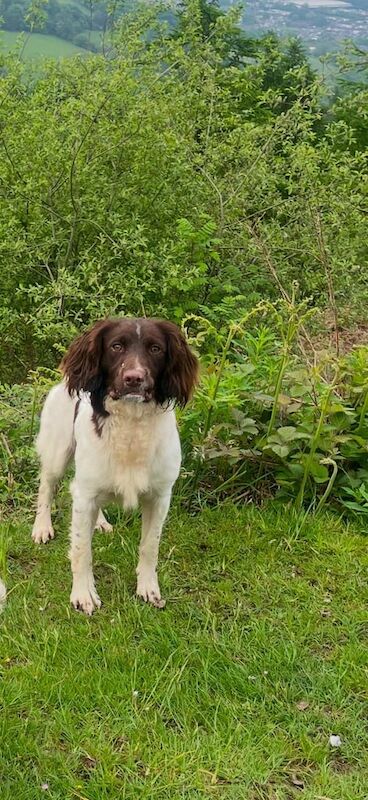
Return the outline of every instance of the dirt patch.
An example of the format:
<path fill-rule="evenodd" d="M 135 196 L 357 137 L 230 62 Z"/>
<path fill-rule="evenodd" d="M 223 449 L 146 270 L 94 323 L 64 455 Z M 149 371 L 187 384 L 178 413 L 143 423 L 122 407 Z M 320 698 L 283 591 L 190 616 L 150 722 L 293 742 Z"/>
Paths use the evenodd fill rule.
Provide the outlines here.
<path fill-rule="evenodd" d="M 311 344 L 318 359 L 322 359 L 326 354 L 337 353 L 337 347 L 340 356 L 348 354 L 355 348 L 363 346 L 368 346 L 368 323 L 363 322 L 357 323 L 351 327 L 343 325 L 339 326 L 336 333 L 334 322 L 332 316 L 327 312 L 317 320 L 320 324 L 320 331 L 314 335 L 312 334 L 309 342 L 303 342 L 303 347 L 311 356 Z"/>
<path fill-rule="evenodd" d="M 346 774 L 350 772 L 354 769 L 354 765 L 346 758 L 341 755 L 337 755 L 330 763 L 330 767 L 335 773 L 342 774 Z"/>

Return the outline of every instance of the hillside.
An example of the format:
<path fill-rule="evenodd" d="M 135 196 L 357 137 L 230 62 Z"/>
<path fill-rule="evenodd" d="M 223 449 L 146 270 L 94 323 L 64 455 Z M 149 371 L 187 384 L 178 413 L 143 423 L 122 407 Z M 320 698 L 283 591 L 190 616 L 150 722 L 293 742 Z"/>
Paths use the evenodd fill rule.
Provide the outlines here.
<path fill-rule="evenodd" d="M 76 47 L 91 50 L 99 49 L 99 32 L 103 30 L 108 17 L 106 4 L 97 2 L 89 6 L 79 0 L 49 0 L 39 9 L 30 7 L 28 0 L 21 0 L 15 4 L 10 0 L 5 0 L 2 6 L 3 28 L 8 32 L 29 32 L 31 26 L 35 33 L 57 37 L 58 42 L 46 42 L 47 55 L 57 55 L 63 48 L 59 45 L 62 40 L 72 42 Z M 34 39 L 33 44 L 36 53 L 37 44 L 40 44 L 39 56 L 45 53 L 45 41 Z M 72 51 L 68 50 L 65 54 L 69 55 Z"/>
<path fill-rule="evenodd" d="M 19 45 L 23 37 L 24 45 L 22 52 L 22 58 L 27 59 L 48 57 L 57 58 L 68 57 L 79 54 L 86 53 L 86 50 L 79 47 L 68 41 L 55 36 L 40 33 L 28 34 L 22 34 L 18 32 L 2 31 L 0 39 L 1 47 L 6 51 L 12 50 Z"/>
<path fill-rule="evenodd" d="M 368 45 L 368 0 L 249 0 L 242 15 L 241 25 L 246 34 L 259 37 L 272 30 L 282 37 L 299 36 L 312 58 L 340 48 L 343 40 L 349 38 L 364 47 Z M 31 46 L 27 44 L 27 52 L 33 55 L 71 55 L 76 51 L 64 46 L 63 41 L 71 42 L 78 48 L 97 51 L 100 47 L 101 33 L 111 28 L 123 13 L 130 9 L 132 4 L 116 2 L 109 6 L 105 1 L 89 3 L 78 0 L 48 0 L 42 11 L 36 13 L 34 30 L 44 35 L 57 37 L 56 41 L 33 38 Z M 15 38 L 14 31 L 27 31 L 30 25 L 26 22 L 29 5 L 28 0 L 20 0 L 16 3 L 11 0 L 4 0 L 2 11 L 4 29 Z M 211 0 L 207 5 L 214 9 L 228 10 L 235 5 L 234 0 Z M 165 16 L 175 25 L 172 5 Z M 6 45 L 13 42 L 7 33 L 4 40 Z M 185 3 L 177 1 L 177 8 L 185 7 Z"/>
<path fill-rule="evenodd" d="M 307 46 L 311 54 L 318 55 L 337 48 L 343 39 L 350 38 L 363 46 L 368 44 L 368 0 L 318 0 L 252 0 L 246 5 L 242 21 L 244 28 L 250 33 L 259 35 L 271 30 L 283 36 L 290 34 L 299 36 Z M 224 0 L 221 4 L 224 9 L 231 7 L 234 3 Z"/>

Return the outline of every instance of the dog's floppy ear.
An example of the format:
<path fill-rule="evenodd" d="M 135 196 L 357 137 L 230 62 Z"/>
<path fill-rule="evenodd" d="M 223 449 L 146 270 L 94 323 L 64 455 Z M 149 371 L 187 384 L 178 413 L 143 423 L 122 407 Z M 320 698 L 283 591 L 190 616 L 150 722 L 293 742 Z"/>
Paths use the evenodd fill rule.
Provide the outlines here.
<path fill-rule="evenodd" d="M 92 325 L 94 326 L 78 336 L 72 343 L 61 361 L 60 368 L 64 375 L 69 393 L 79 392 L 83 390 L 93 393 L 100 390 L 103 377 L 101 371 L 101 364 L 103 340 L 103 335 L 111 325 L 111 320 L 101 320 Z"/>
<path fill-rule="evenodd" d="M 177 404 L 181 406 L 185 406 L 192 394 L 194 388 L 198 381 L 199 364 L 197 358 L 190 349 L 184 336 L 176 325 L 167 321 L 160 320 L 158 324 L 166 339 L 166 344 L 167 348 L 165 365 L 159 381 L 158 402 L 163 403 L 173 400 Z"/>

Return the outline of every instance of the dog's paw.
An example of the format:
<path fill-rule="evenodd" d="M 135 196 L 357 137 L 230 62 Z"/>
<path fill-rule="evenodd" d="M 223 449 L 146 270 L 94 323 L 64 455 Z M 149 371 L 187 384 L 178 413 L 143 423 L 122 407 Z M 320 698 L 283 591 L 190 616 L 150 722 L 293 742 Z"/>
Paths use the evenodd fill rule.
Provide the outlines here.
<path fill-rule="evenodd" d="M 54 538 L 54 531 L 51 522 L 46 524 L 35 521 L 32 531 L 32 538 L 34 542 L 38 544 L 42 543 L 46 543 Z"/>
<path fill-rule="evenodd" d="M 70 597 L 70 601 L 76 610 L 82 610 L 86 615 L 91 616 L 96 608 L 98 610 L 101 606 L 101 601 L 93 584 L 90 585 L 74 584 L 72 590 Z"/>
<path fill-rule="evenodd" d="M 147 603 L 149 603 L 159 609 L 164 609 L 166 602 L 163 598 L 162 600 L 159 586 L 157 580 L 151 579 L 146 579 L 143 577 L 138 577 L 136 595 Z"/>
<path fill-rule="evenodd" d="M 97 518 L 95 526 L 95 530 L 100 531 L 102 531 L 106 533 L 112 533 L 113 531 L 113 527 L 107 520 L 102 512 L 103 511 L 100 511 Z"/>

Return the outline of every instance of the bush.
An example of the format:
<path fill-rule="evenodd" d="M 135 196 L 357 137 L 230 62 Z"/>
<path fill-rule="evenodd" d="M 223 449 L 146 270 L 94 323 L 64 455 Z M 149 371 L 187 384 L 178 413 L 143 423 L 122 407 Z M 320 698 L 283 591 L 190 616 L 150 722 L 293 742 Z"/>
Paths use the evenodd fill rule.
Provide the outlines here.
<path fill-rule="evenodd" d="M 342 358 L 332 358 L 330 351 L 317 362 L 313 353 L 309 359 L 296 348 L 298 340 L 308 344 L 308 335 L 304 327 L 309 315 L 304 305 L 285 301 L 276 305 L 262 304 L 238 323 L 219 330 L 204 320 L 196 319 L 199 328 L 192 340 L 200 350 L 212 346 L 215 355 L 205 354 L 201 385 L 191 408 L 183 414 L 182 424 L 187 482 L 183 489 L 185 496 L 213 502 L 229 496 L 236 501 L 274 496 L 276 500 L 292 503 L 299 510 L 306 507 L 319 511 L 327 501 L 340 508 L 362 514 L 368 512 L 368 347 L 361 347 Z M 266 323 L 254 325 L 254 319 L 266 315 Z"/>
<path fill-rule="evenodd" d="M 38 419 L 43 399 L 57 378 L 55 373 L 40 370 L 39 372 L 31 375 L 27 384 L 8 386 L 0 386 L 0 517 L 2 509 L 5 514 L 11 513 L 16 508 L 31 508 L 35 497 L 38 467 L 38 463 L 34 446 L 34 441 L 38 426 Z"/>
<path fill-rule="evenodd" d="M 7 267 L 0 274 L 0 333 L 4 346 L 0 377 L 3 382 L 24 380 L 30 369 L 55 366 L 63 348 L 84 324 L 108 314 L 162 315 L 180 322 L 189 313 L 198 313 L 220 324 L 242 315 L 262 298 L 286 297 L 292 281 L 298 279 L 302 295 L 332 311 L 335 325 L 340 307 L 350 316 L 363 314 L 367 299 L 365 268 L 367 256 L 365 203 L 366 161 L 363 153 L 341 148 L 342 132 L 349 133 L 347 121 L 323 121 L 321 86 L 298 60 L 303 60 L 300 51 L 280 56 L 275 38 L 261 56 L 226 66 L 233 15 L 229 19 L 217 14 L 210 40 L 203 37 L 198 0 L 188 0 L 177 37 L 157 16 L 155 5 L 120 20 L 108 55 L 87 55 L 59 63 L 37 64 L 35 70 L 12 57 L 5 58 L 0 89 L 0 121 L 3 158 L 0 163 L 0 254 Z M 273 62 L 285 77 L 278 87 L 269 82 Z"/>
<path fill-rule="evenodd" d="M 88 51 L 98 52 L 100 48 L 91 40 L 91 37 L 87 31 L 84 31 L 74 36 L 72 41 L 75 45 Z"/>

